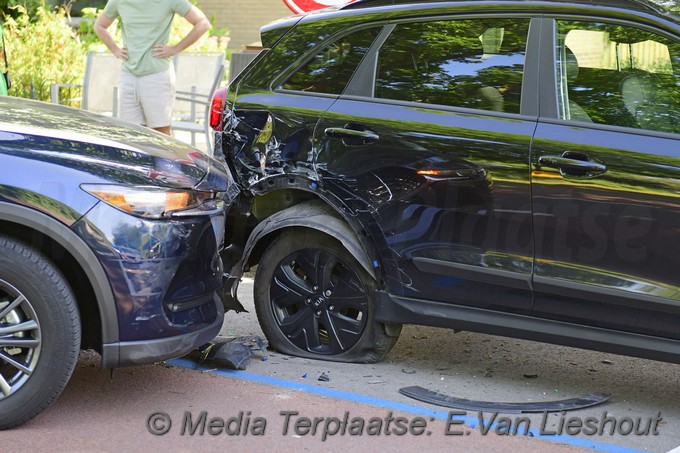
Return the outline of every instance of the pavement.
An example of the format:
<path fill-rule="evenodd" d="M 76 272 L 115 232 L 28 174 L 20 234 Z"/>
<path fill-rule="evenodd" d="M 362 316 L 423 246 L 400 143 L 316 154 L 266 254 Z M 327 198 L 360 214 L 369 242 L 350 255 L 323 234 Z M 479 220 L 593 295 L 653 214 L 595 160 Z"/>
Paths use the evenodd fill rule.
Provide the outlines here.
<path fill-rule="evenodd" d="M 111 380 L 110 371 L 99 368 L 99 355 L 85 350 L 63 395 L 42 415 L 15 430 L 0 432 L 0 452 L 49 451 L 127 451 L 162 452 L 224 451 L 235 448 L 250 451 L 296 451 L 318 450 L 350 452 L 384 449 L 388 451 L 525 451 L 552 452 L 589 450 L 622 453 L 643 451 L 680 453 L 680 377 L 678 365 L 488 335 L 419 326 L 405 326 L 398 342 L 384 360 L 375 364 L 345 364 L 291 357 L 269 350 L 265 359 L 258 351 L 248 362 L 245 372 L 205 367 L 185 358 L 148 366 L 118 369 Z M 470 412 L 450 418 L 465 424 L 449 423 L 449 409 L 419 402 L 398 393 L 401 387 L 414 385 L 461 398 L 491 401 L 536 402 L 572 398 L 595 392 L 607 392 L 613 397 L 601 406 L 565 413 L 550 413 L 547 428 L 553 432 L 572 417 L 582 420 L 613 417 L 620 421 L 661 417 L 654 433 L 585 435 L 581 433 L 556 435 L 541 433 L 542 415 L 496 414 L 495 424 L 484 434 L 495 414 Z M 249 313 L 227 313 L 220 338 L 262 334 L 254 312 L 252 293 L 254 282 L 246 277 L 239 288 L 239 297 Z M 524 435 L 523 418 L 530 422 L 529 434 Z M 510 434 L 503 429 L 510 423 Z M 327 381 L 317 379 L 323 374 Z"/>
<path fill-rule="evenodd" d="M 519 436 L 482 435 L 480 430 L 458 425 L 447 426 L 446 422 L 433 416 L 415 414 L 277 386 L 258 383 L 207 371 L 198 371 L 173 366 L 153 365 L 117 370 L 112 381 L 109 371 L 98 367 L 98 355 L 86 352 L 82 354 L 70 383 L 55 405 L 39 417 L 16 429 L 0 434 L 1 450 L 6 453 L 31 451 L 110 452 L 186 452 L 190 451 L 213 452 L 235 451 L 264 452 L 313 451 L 317 450 L 351 452 L 380 451 L 469 451 L 482 452 L 513 451 L 541 451 L 560 452 L 581 451 L 576 447 Z M 324 418 L 318 423 L 316 433 L 311 430 L 315 418 Z M 348 421 L 343 432 L 340 424 L 346 415 Z"/>

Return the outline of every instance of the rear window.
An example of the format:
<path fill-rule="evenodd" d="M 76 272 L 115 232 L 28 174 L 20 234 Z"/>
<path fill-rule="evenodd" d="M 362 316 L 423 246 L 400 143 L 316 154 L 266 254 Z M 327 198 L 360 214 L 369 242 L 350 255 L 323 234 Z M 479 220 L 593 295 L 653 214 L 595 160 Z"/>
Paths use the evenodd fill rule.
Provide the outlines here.
<path fill-rule="evenodd" d="M 661 132 L 680 132 L 680 43 L 658 34 L 627 25 L 559 20 L 557 30 L 557 69 L 560 118 L 569 120 L 643 129 Z"/>
<path fill-rule="evenodd" d="M 341 94 L 364 56 L 380 31 L 380 27 L 374 27 L 353 32 L 337 40 L 326 46 L 297 71 L 282 85 L 282 89 L 331 94 Z"/>

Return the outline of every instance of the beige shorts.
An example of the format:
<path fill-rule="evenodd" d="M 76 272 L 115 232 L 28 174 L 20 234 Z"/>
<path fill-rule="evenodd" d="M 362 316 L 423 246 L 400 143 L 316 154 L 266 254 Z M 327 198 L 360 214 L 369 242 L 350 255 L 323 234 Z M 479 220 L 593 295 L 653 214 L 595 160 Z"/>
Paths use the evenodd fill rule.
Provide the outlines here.
<path fill-rule="evenodd" d="M 124 71 L 121 72 L 120 87 L 120 119 L 152 128 L 166 127 L 171 125 L 173 104 L 175 95 L 175 74 L 172 64 L 167 71 L 157 73 L 139 77 Z"/>

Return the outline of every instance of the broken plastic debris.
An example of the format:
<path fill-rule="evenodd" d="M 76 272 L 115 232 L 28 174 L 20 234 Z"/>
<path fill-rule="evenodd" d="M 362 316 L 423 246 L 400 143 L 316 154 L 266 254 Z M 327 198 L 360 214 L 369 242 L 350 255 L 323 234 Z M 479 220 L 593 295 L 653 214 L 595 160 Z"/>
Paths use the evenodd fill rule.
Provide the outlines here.
<path fill-rule="evenodd" d="M 329 376 L 324 373 L 322 373 L 317 380 L 326 382 L 330 381 L 330 380 Z"/>
<path fill-rule="evenodd" d="M 253 354 L 254 350 L 259 350 L 266 360 L 266 350 L 268 343 L 263 337 L 257 336 L 243 336 L 228 340 L 221 340 L 206 344 L 198 348 L 199 355 L 198 360 L 200 364 L 204 363 L 224 368 L 238 370 L 245 370 L 247 361 Z"/>
<path fill-rule="evenodd" d="M 307 375 L 309 374 L 305 373 L 302 377 L 303 378 L 307 378 Z"/>
<path fill-rule="evenodd" d="M 485 411 L 509 413 L 521 413 L 554 412 L 576 410 L 601 404 L 609 399 L 610 395 L 602 393 L 595 393 L 576 398 L 553 401 L 520 403 L 510 402 L 477 401 L 459 398 L 428 390 L 418 386 L 400 388 L 399 393 L 417 400 L 444 407 L 474 411 Z"/>

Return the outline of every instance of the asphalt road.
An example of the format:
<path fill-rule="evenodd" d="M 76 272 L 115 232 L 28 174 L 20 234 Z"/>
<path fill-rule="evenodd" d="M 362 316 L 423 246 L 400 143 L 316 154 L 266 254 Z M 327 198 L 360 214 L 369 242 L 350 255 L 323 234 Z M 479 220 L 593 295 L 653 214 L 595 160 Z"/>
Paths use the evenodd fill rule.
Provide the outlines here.
<path fill-rule="evenodd" d="M 197 367 L 192 361 L 181 359 L 164 364 L 117 370 L 112 382 L 107 371 L 98 369 L 96 353 L 84 353 L 64 395 L 46 413 L 18 429 L 0 433 L 0 451 L 222 451 L 238 449 L 249 451 L 303 451 L 319 449 L 348 452 L 373 450 L 416 451 L 574 451 L 579 450 L 668 452 L 680 446 L 680 366 L 671 364 L 465 332 L 456 334 L 446 329 L 406 326 L 397 344 L 383 362 L 370 365 L 341 364 L 289 357 L 269 351 L 265 361 L 258 354 L 249 359 L 246 372 Z M 491 413 L 468 412 L 453 417 L 466 425 L 448 424 L 449 409 L 419 402 L 398 393 L 399 388 L 415 385 L 460 398 L 491 401 L 530 402 L 558 400 L 598 392 L 610 393 L 611 399 L 598 407 L 563 413 L 537 414 L 530 416 L 498 413 L 490 427 Z M 252 304 L 252 280 L 243 281 L 239 297 L 250 313 L 228 313 L 220 336 L 261 335 Z M 161 418 L 152 418 L 152 427 L 166 427 L 164 415 L 173 421 L 166 435 L 152 435 L 147 425 L 152 415 L 159 413 Z M 587 421 L 599 428 L 609 419 L 602 434 L 584 435 L 584 428 L 566 428 Z M 635 422 L 645 434 L 610 435 L 609 428 L 624 432 Z M 371 417 L 381 420 L 381 435 L 368 435 Z M 227 435 L 225 426 L 238 427 L 247 434 Z M 321 417 L 316 435 L 306 425 Z M 205 412 L 205 432 L 201 436 L 201 414 Z M 326 440 L 322 440 L 324 423 L 328 423 Z M 341 427 L 345 413 L 348 417 L 344 433 Z M 214 423 L 213 434 L 208 433 L 211 417 Z M 264 422 L 266 432 L 256 435 Z M 503 435 L 517 428 L 518 435 Z M 363 432 L 358 428 L 362 419 L 365 423 Z M 324 373 L 329 381 L 317 380 Z M 419 423 L 427 424 L 420 434 Z M 446 435 L 456 431 L 462 435 Z"/>
<path fill-rule="evenodd" d="M 246 371 L 251 374 L 324 389 L 348 393 L 359 402 L 366 397 L 422 409 L 438 411 L 445 416 L 449 409 L 419 402 L 397 393 L 401 387 L 417 386 L 456 397 L 474 400 L 509 402 L 533 402 L 559 400 L 599 392 L 610 394 L 612 398 L 604 404 L 583 410 L 548 414 L 544 435 L 540 436 L 543 413 L 530 416 L 532 433 L 546 440 L 605 451 L 624 451 L 628 449 L 642 451 L 667 452 L 680 446 L 680 365 L 467 332 L 455 333 L 451 330 L 418 326 L 405 326 L 396 345 L 383 362 L 369 365 L 342 364 L 295 358 L 271 352 L 266 361 L 251 358 Z M 639 423 L 639 432 L 643 432 L 647 422 L 660 416 L 656 431 L 651 428 L 649 434 L 608 434 L 613 421 L 605 425 L 602 435 L 585 435 L 582 428 L 580 435 L 569 435 L 563 427 L 563 435 L 551 434 L 559 431 L 559 422 L 574 417 L 584 420 L 594 416 L 600 428 L 607 417 L 618 419 L 615 431 L 626 433 L 629 425 L 626 418 Z M 228 314 L 220 336 L 261 335 L 252 304 L 252 280 L 245 280 L 240 287 L 239 296 L 250 314 Z M 478 412 L 469 412 L 466 420 L 479 429 Z M 515 420 L 516 414 L 498 414 L 496 422 L 503 416 Z M 317 381 L 322 372 L 331 379 L 327 382 Z M 485 413 L 484 418 L 488 421 L 493 414 Z M 487 435 L 498 436 L 493 429 Z"/>

